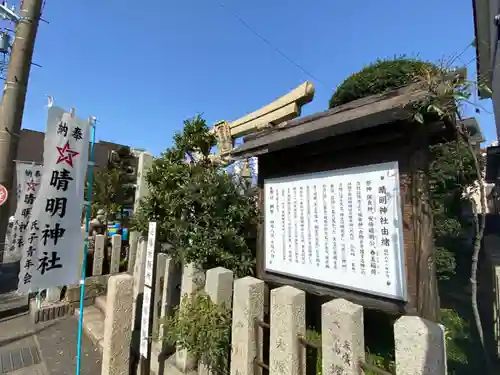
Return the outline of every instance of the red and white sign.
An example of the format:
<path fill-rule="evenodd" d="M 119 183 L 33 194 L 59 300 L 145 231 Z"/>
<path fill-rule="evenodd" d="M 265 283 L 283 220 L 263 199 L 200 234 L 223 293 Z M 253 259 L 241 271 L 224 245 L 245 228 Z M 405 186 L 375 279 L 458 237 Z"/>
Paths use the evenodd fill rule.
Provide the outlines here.
<path fill-rule="evenodd" d="M 1 184 L 0 185 L 0 206 L 1 206 L 7 201 L 8 197 L 8 192 L 6 188 Z"/>

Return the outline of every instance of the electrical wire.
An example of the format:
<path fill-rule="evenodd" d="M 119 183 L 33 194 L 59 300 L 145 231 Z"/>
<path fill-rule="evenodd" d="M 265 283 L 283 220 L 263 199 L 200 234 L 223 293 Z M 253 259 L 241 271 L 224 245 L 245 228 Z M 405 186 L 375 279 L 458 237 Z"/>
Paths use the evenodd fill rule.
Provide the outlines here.
<path fill-rule="evenodd" d="M 448 64 L 450 68 L 454 63 L 457 60 L 459 60 L 463 62 L 461 59 L 462 56 L 471 48 L 472 44 L 473 43 L 470 43 L 465 46 L 465 48 L 458 54 L 457 54 L 451 58 L 449 63 Z M 467 66 L 471 63 L 469 61 L 469 63 L 465 65 Z"/>
<path fill-rule="evenodd" d="M 280 55 L 286 60 L 312 79 L 317 82 L 329 89 L 331 88 L 316 76 L 310 72 L 305 68 L 290 57 L 279 48 L 272 43 L 265 37 L 254 28 L 250 25 L 233 11 L 229 9 L 221 2 L 219 7 L 228 13 L 235 19 L 267 45 Z"/>

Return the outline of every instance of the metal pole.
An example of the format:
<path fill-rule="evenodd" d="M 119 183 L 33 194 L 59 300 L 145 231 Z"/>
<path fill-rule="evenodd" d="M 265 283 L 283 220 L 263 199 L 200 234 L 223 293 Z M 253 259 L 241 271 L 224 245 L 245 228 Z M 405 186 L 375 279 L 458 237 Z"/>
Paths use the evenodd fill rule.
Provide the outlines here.
<path fill-rule="evenodd" d="M 83 329 L 83 313 L 84 307 L 85 283 L 87 263 L 88 245 L 88 236 L 91 213 L 92 192 L 93 180 L 93 171 L 95 151 L 95 120 L 89 120 L 91 128 L 91 147 L 90 151 L 89 176 L 88 181 L 89 183 L 87 191 L 87 206 L 85 226 L 85 232 L 86 234 L 83 253 L 83 259 L 81 272 L 80 289 L 80 296 L 79 307 L 80 311 L 78 327 L 77 347 L 76 370 L 76 375 L 80 375 L 81 371 L 81 352 Z"/>
<path fill-rule="evenodd" d="M 15 169 L 13 160 L 16 158 L 26 95 L 37 30 L 41 14 L 43 0 L 24 0 L 21 2 L 20 19 L 16 26 L 15 37 L 8 67 L 1 106 L 0 125 L 0 184 L 4 185 L 10 193 L 12 189 L 13 173 Z M 4 242 L 11 206 L 7 203 L 0 207 L 0 263 L 2 260 L 2 256 L 5 244 Z"/>

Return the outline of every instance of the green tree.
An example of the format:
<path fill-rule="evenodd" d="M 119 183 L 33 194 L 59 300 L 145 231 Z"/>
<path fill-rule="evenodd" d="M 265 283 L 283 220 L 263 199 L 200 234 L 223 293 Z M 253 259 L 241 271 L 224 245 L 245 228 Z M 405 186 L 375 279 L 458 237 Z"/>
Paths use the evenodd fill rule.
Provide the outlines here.
<path fill-rule="evenodd" d="M 134 203 L 136 179 L 135 168 L 137 161 L 136 157 L 132 153 L 129 147 L 123 146 L 112 152 L 108 165 L 108 170 L 118 173 L 118 179 L 115 191 L 115 197 L 116 201 L 119 205 L 119 220 L 126 225 L 127 217 L 124 213 L 124 208 L 132 208 Z"/>
<path fill-rule="evenodd" d="M 141 202 L 140 207 L 134 218 L 135 228 L 144 233 L 147 232 L 148 221 L 156 220 L 159 227 L 159 241 L 172 245 L 167 251 L 178 261 L 193 262 L 206 269 L 218 266 L 222 266 L 232 270 L 239 276 L 252 274 L 255 264 L 255 243 L 258 218 L 256 201 L 254 191 L 249 181 L 245 179 L 237 179 L 223 167 L 211 161 L 209 154 L 216 143 L 215 136 L 210 132 L 205 120 L 198 116 L 184 122 L 184 129 L 174 136 L 173 146 L 169 148 L 158 158 L 154 160 L 150 171 L 146 177 L 149 188 L 149 195 Z"/>
<path fill-rule="evenodd" d="M 429 171 L 430 175 L 431 201 L 433 205 L 435 240 L 437 255 L 436 260 L 437 264 L 438 278 L 442 281 L 449 280 L 454 275 L 458 256 L 470 265 L 470 247 L 465 246 L 461 238 L 464 233 L 471 230 L 471 222 L 464 215 L 464 209 L 469 203 L 467 198 L 469 191 L 475 187 L 476 176 L 473 157 L 462 140 L 440 144 L 431 147 L 432 161 Z M 484 159 L 477 155 L 483 164 Z"/>
<path fill-rule="evenodd" d="M 135 162 L 135 157 L 128 147 L 124 146 L 112 152 L 105 167 L 95 168 L 93 172 L 92 205 L 92 214 L 93 218 L 101 208 L 105 212 L 107 221 L 115 220 L 119 220 L 126 225 L 126 218 L 124 214 L 124 209 L 132 206 L 133 203 L 136 179 L 132 169 Z"/>

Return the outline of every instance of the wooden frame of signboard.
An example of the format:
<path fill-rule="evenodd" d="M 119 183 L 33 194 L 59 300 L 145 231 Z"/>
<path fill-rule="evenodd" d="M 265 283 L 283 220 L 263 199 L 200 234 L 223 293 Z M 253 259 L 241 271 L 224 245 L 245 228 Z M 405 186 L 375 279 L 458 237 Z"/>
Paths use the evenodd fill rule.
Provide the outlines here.
<path fill-rule="evenodd" d="M 371 96 L 325 112 L 290 121 L 277 128 L 270 127 L 246 139 L 244 144 L 232 152 L 232 157 L 239 158 L 254 156 L 258 158 L 258 184 L 260 209 L 264 214 L 264 184 L 265 180 L 397 161 L 399 166 L 399 181 L 407 292 L 405 301 L 374 295 L 269 271 L 265 266 L 265 240 L 264 219 L 260 227 L 257 250 L 257 276 L 271 285 L 292 285 L 315 295 L 343 298 L 370 308 L 394 314 L 416 314 L 433 320 L 439 309 L 435 268 L 429 269 L 425 260 L 434 256 L 432 216 L 428 215 L 429 207 L 425 172 L 429 165 L 428 150 L 430 144 L 451 139 L 453 132 L 448 125 L 439 120 L 421 126 L 413 121 L 410 106 L 428 94 L 419 84 L 410 86 L 384 94 Z M 417 198 L 415 190 L 420 191 Z"/>

